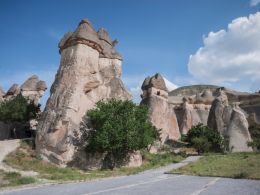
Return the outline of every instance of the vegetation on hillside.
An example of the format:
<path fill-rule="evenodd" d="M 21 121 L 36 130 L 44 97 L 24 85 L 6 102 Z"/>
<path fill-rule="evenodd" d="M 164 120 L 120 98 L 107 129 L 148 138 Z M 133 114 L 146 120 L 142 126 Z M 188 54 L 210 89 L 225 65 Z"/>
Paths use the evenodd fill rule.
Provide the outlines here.
<path fill-rule="evenodd" d="M 260 179 L 260 153 L 230 153 L 225 155 L 217 154 L 213 154 L 207 155 L 203 157 L 196 162 L 190 164 L 184 167 L 172 171 L 172 173 L 191 175 L 208 176 L 224 177 L 239 178 L 256 179 Z"/>
<path fill-rule="evenodd" d="M 159 139 L 159 131 L 149 122 L 148 117 L 148 108 L 142 105 L 138 106 L 132 102 L 127 100 L 125 101 L 112 99 L 107 101 L 100 101 L 96 104 L 96 108 L 88 111 L 85 117 L 85 120 L 89 120 L 92 125 L 91 131 L 87 126 L 83 127 L 87 133 L 86 139 L 87 145 L 87 151 L 92 152 L 103 152 L 107 153 L 106 159 L 108 162 L 108 167 L 113 169 L 118 162 L 122 162 L 127 161 L 128 154 L 132 152 L 146 148 L 150 145 L 154 143 L 154 141 Z"/>
<path fill-rule="evenodd" d="M 200 123 L 200 124 L 197 125 L 192 127 L 188 132 L 187 135 L 182 138 L 182 139 L 190 144 L 190 146 L 195 148 L 198 152 L 198 153 L 217 152 L 223 152 L 225 149 L 225 143 L 224 139 L 220 134 L 218 131 L 213 130 L 206 126 Z"/>
<path fill-rule="evenodd" d="M 248 143 L 248 145 L 253 147 L 254 149 L 255 150 L 260 151 L 260 125 L 254 124 L 256 125 L 252 125 L 249 127 L 249 131 L 251 135 L 253 141 Z"/>
<path fill-rule="evenodd" d="M 19 121 L 27 121 L 32 118 L 35 118 L 36 116 L 37 108 L 35 108 L 35 106 L 31 104 L 28 104 L 27 100 L 21 95 L 19 95 L 14 98 L 10 100 L 1 102 L 0 105 L 0 121 L 8 122 Z"/>
<path fill-rule="evenodd" d="M 0 189 L 1 187 L 14 186 L 23 185 L 35 183 L 36 181 L 36 179 L 32 177 L 24 177 L 20 175 L 22 174 L 15 172 L 5 172 L 1 170 L 0 171 Z"/>

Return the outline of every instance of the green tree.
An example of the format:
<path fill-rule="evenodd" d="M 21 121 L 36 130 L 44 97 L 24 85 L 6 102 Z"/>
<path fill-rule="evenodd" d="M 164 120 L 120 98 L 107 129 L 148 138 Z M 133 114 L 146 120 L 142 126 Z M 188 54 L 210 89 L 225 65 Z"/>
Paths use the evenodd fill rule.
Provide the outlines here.
<path fill-rule="evenodd" d="M 159 133 L 157 129 L 149 122 L 148 117 L 148 108 L 142 105 L 138 106 L 130 101 L 124 101 L 112 99 L 107 101 L 99 101 L 94 109 L 88 111 L 85 117 L 85 119 L 89 120 L 92 126 L 91 130 L 88 130 L 86 126 L 84 129 L 88 131 L 87 146 L 87 151 L 96 152 L 107 152 L 107 159 L 109 160 L 110 168 L 115 168 L 116 162 L 120 162 L 123 160 L 127 160 L 127 155 L 131 152 L 145 148 L 154 143 L 155 140 L 159 139 Z"/>
<path fill-rule="evenodd" d="M 190 145 L 197 149 L 198 153 L 209 152 L 223 152 L 225 149 L 225 145 L 224 138 L 218 133 L 220 132 L 211 129 L 207 126 L 206 126 L 201 123 L 197 125 L 192 127 L 188 132 L 186 137 L 185 140 L 186 141 L 190 143 Z"/>
<path fill-rule="evenodd" d="M 8 122 L 17 121 L 27 121 L 32 118 L 35 118 L 36 116 L 36 109 L 34 105 L 28 104 L 26 99 L 21 95 L 19 95 L 14 98 L 10 100 L 1 102 L 0 105 L 0 121 Z"/>

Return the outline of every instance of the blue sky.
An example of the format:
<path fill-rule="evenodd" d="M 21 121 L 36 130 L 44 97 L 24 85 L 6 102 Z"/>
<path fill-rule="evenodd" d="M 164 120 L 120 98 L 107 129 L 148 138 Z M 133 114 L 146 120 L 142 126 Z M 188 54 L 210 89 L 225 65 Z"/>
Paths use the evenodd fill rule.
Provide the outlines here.
<path fill-rule="evenodd" d="M 20 84 L 27 78 L 33 74 L 37 74 L 41 79 L 46 81 L 49 89 L 59 65 L 60 57 L 57 46 L 60 39 L 65 32 L 74 30 L 81 19 L 88 18 L 96 28 L 105 27 L 109 32 L 112 38 L 116 38 L 120 41 L 116 48 L 124 56 L 123 67 L 123 79 L 125 84 L 133 94 L 136 102 L 138 100 L 140 84 L 146 76 L 159 72 L 174 84 L 179 86 L 202 83 L 218 84 L 245 91 L 254 91 L 260 89 L 260 61 L 259 57 L 260 45 L 260 30 L 259 26 L 260 16 L 260 0 L 254 0 L 123 0 L 111 0 L 107 1 L 81 0 L 70 1 L 62 0 L 0 0 L 0 33 L 1 37 L 0 58 L 0 86 L 6 90 L 14 83 Z M 242 51 L 241 47 L 248 43 L 248 47 Z M 47 92 L 42 101 L 45 102 L 49 94 Z"/>

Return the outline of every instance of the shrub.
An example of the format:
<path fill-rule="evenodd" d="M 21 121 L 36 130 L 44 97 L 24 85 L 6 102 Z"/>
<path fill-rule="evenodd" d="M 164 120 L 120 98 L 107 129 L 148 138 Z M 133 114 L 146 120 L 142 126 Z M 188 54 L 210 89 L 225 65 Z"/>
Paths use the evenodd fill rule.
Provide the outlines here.
<path fill-rule="evenodd" d="M 191 146 L 195 147 L 197 149 L 198 153 L 211 152 L 223 152 L 225 149 L 225 143 L 223 137 L 217 131 L 213 130 L 206 126 L 205 126 L 201 123 L 195 126 L 194 126 L 189 130 L 185 141 L 189 142 Z"/>
<path fill-rule="evenodd" d="M 87 126 L 84 127 L 88 134 L 87 139 L 87 151 L 96 152 L 107 152 L 107 158 L 110 163 L 110 168 L 114 168 L 116 163 L 126 159 L 127 155 L 131 152 L 145 148 L 154 143 L 155 140 L 159 139 L 159 133 L 157 129 L 149 122 L 148 117 L 148 108 L 142 105 L 138 106 L 130 101 L 124 101 L 112 99 L 105 102 L 106 101 L 101 101 L 97 103 L 96 108 L 88 111 L 85 117 L 85 120 L 89 120 L 92 126 L 92 127 L 89 131 Z"/>
<path fill-rule="evenodd" d="M 35 118 L 36 116 L 36 109 L 34 105 L 30 104 L 28 104 L 26 99 L 21 95 L 19 95 L 14 98 L 10 100 L 1 102 L 0 105 L 0 121 L 8 122 L 17 121 L 27 121 L 32 118 Z"/>
<path fill-rule="evenodd" d="M 254 150 L 259 151 L 260 149 L 260 126 L 259 124 L 255 124 L 249 127 L 249 131 L 251 135 L 252 139 L 252 142 L 250 142 L 249 141 L 248 146 L 250 146 L 254 148 Z"/>
<path fill-rule="evenodd" d="M 258 138 L 253 138 L 253 141 L 249 142 L 248 141 L 248 146 L 253 147 L 255 150 L 259 151 L 260 149 L 260 139 Z"/>

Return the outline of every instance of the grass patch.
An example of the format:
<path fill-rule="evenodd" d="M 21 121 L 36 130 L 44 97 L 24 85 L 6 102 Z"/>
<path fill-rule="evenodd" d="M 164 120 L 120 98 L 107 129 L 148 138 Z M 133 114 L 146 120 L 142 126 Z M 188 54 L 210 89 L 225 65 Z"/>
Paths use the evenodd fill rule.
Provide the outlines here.
<path fill-rule="evenodd" d="M 21 174 L 14 172 L 5 172 L 1 170 L 0 173 L 0 187 L 15 186 L 22 185 L 31 184 L 36 182 L 36 179 L 32 177 L 22 177 Z"/>
<path fill-rule="evenodd" d="M 210 154 L 201 158 L 197 161 L 179 169 L 171 171 L 171 173 L 185 174 L 189 175 L 210 176 L 215 176 L 235 178 L 259 179 L 260 179 L 260 153 L 232 153 L 230 154 L 221 155 L 219 154 Z"/>
<path fill-rule="evenodd" d="M 32 178 L 38 181 L 43 179 L 49 181 L 63 181 L 84 180 L 88 180 L 107 177 L 136 174 L 136 173 L 150 169 L 166 165 L 172 163 L 176 163 L 184 159 L 179 155 L 175 155 L 171 153 L 155 154 L 150 154 L 146 152 L 143 152 L 143 165 L 139 167 L 127 168 L 129 167 L 116 168 L 112 170 L 100 170 L 84 171 L 74 168 L 62 168 L 55 165 L 42 160 L 35 152 L 30 145 L 26 143 L 22 143 L 20 147 L 16 151 L 9 154 L 4 160 L 6 164 L 20 170 L 27 171 L 34 171 L 39 173 L 38 177 Z M 30 178 L 23 178 L 23 181 L 16 183 L 19 185 L 26 184 L 26 182 L 30 182 Z"/>

